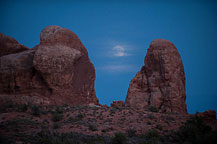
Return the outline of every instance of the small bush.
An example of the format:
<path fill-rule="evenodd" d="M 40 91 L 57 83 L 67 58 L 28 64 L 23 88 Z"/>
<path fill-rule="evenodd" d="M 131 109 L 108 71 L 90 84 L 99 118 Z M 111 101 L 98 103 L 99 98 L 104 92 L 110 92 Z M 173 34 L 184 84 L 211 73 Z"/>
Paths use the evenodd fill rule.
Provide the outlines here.
<path fill-rule="evenodd" d="M 65 122 L 69 123 L 73 123 L 78 121 L 78 119 L 77 118 L 69 117 L 69 119 Z"/>
<path fill-rule="evenodd" d="M 88 128 L 89 126 L 89 130 L 94 131 L 98 131 L 98 130 L 97 126 L 93 124 L 89 124 Z"/>
<path fill-rule="evenodd" d="M 84 117 L 84 115 L 82 114 L 78 114 L 77 117 L 79 120 L 83 119 Z"/>
<path fill-rule="evenodd" d="M 119 132 L 115 133 L 115 134 L 112 138 L 111 142 L 113 143 L 111 144 L 124 144 L 127 140 L 126 136 L 121 132 Z"/>
<path fill-rule="evenodd" d="M 193 144 L 204 144 L 202 143 L 210 144 L 217 143 L 217 132 L 213 132 L 210 127 L 206 125 L 201 117 L 195 116 L 189 120 L 188 119 L 184 125 L 180 127 L 179 131 L 177 133 L 177 141 L 185 142 L 187 141 Z"/>
<path fill-rule="evenodd" d="M 26 104 L 21 105 L 19 106 L 19 110 L 22 112 L 26 112 L 28 108 L 28 105 Z"/>
<path fill-rule="evenodd" d="M 40 110 L 39 106 L 34 105 L 34 106 L 31 107 L 31 114 L 35 116 L 40 116 L 41 111 Z"/>
<path fill-rule="evenodd" d="M 158 132 L 154 129 L 149 130 L 146 134 L 146 136 L 148 139 L 152 139 L 160 137 L 159 136 Z"/>
<path fill-rule="evenodd" d="M 63 113 L 63 108 L 59 106 L 57 106 L 55 110 L 57 114 L 58 113 Z"/>
<path fill-rule="evenodd" d="M 152 123 L 149 121 L 148 120 L 147 125 L 151 125 Z"/>
<path fill-rule="evenodd" d="M 14 139 L 13 141 L 9 136 L 6 136 L 0 135 L 0 143 L 3 144 L 15 144 L 16 143 Z"/>
<path fill-rule="evenodd" d="M 160 132 L 163 128 L 162 125 L 158 124 L 157 126 L 156 124 L 156 129 L 160 130 Z"/>
<path fill-rule="evenodd" d="M 152 114 L 148 114 L 148 118 L 153 119 L 155 119 L 155 116 Z"/>
<path fill-rule="evenodd" d="M 91 138 L 88 142 L 88 144 L 104 144 L 105 143 L 102 137 L 98 136 Z"/>
<path fill-rule="evenodd" d="M 108 131 L 106 129 L 102 129 L 101 132 L 106 133 Z"/>
<path fill-rule="evenodd" d="M 54 123 L 53 125 L 53 129 L 58 129 L 60 127 L 58 123 Z"/>
<path fill-rule="evenodd" d="M 52 121 L 55 122 L 61 121 L 63 118 L 63 114 L 59 113 L 53 113 L 52 116 Z"/>
<path fill-rule="evenodd" d="M 149 109 L 149 111 L 154 112 L 158 112 L 159 111 L 157 107 L 153 106 L 150 106 Z"/>
<path fill-rule="evenodd" d="M 12 101 L 9 101 L 5 103 L 0 106 L 0 112 L 3 113 L 7 111 L 7 109 L 11 108 L 15 108 L 16 107 L 16 103 L 15 105 Z"/>
<path fill-rule="evenodd" d="M 132 129 L 128 129 L 127 132 L 127 136 L 130 137 L 135 137 L 136 135 L 136 130 Z"/>

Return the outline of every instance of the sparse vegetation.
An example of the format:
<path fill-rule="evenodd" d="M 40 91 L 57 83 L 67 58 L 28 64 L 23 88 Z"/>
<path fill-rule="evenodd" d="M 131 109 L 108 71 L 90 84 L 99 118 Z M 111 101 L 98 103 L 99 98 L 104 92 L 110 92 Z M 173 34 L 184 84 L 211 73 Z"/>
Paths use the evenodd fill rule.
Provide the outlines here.
<path fill-rule="evenodd" d="M 0 113 L 4 113 L 7 112 L 8 109 L 16 107 L 15 106 L 15 104 L 11 101 L 9 101 L 5 103 L 0 106 Z"/>
<path fill-rule="evenodd" d="M 60 127 L 59 123 L 54 123 L 53 125 L 53 129 L 58 129 Z"/>
<path fill-rule="evenodd" d="M 55 122 L 61 121 L 63 118 L 63 114 L 61 113 L 56 113 L 56 112 L 52 114 L 52 121 Z"/>
<path fill-rule="evenodd" d="M 28 108 L 28 105 L 26 104 L 21 104 L 23 105 L 19 105 L 19 110 L 22 112 L 26 112 Z"/>
<path fill-rule="evenodd" d="M 134 129 L 128 129 L 127 132 L 127 136 L 130 137 L 135 137 L 136 135 L 136 130 Z"/>
<path fill-rule="evenodd" d="M 209 126 L 205 125 L 203 119 L 200 117 L 196 116 L 189 120 L 187 120 L 187 121 L 184 125 L 180 127 L 179 131 L 176 133 L 176 137 L 175 139 L 180 142 L 182 142 L 194 144 L 205 144 L 203 143 L 210 144 L 217 143 L 217 131 L 215 132 L 213 132 L 211 128 Z"/>
<path fill-rule="evenodd" d="M 82 114 L 78 114 L 77 117 L 79 120 L 83 119 L 84 117 L 84 115 Z"/>
<path fill-rule="evenodd" d="M 118 133 L 115 133 L 111 140 L 111 143 L 114 144 L 123 144 L 127 141 L 127 137 L 125 136 L 126 135 L 121 132 L 116 132 Z"/>
<path fill-rule="evenodd" d="M 155 116 L 152 114 L 148 114 L 148 118 L 153 119 L 155 119 Z"/>
<path fill-rule="evenodd" d="M 19 119 L 14 119 L 9 121 L 1 122 L 0 125 L 0 129 L 12 131 L 18 132 L 21 128 L 21 126 L 33 126 L 38 125 L 38 122 L 33 121 L 29 119 L 23 118 Z"/>
<path fill-rule="evenodd" d="M 94 131 L 98 131 L 98 129 L 96 125 L 94 124 L 89 124 L 88 126 L 89 130 Z"/>
<path fill-rule="evenodd" d="M 158 112 L 159 111 L 157 107 L 150 105 L 152 106 L 149 106 L 148 110 L 152 112 Z"/>
<path fill-rule="evenodd" d="M 10 134 L 10 137 L 5 136 L 3 143 L 6 143 L 10 141 L 16 141 L 17 138 L 24 143 L 31 143 L 35 144 L 42 143 L 61 144 L 76 143 L 105 144 L 120 143 L 157 144 L 172 144 L 176 143 L 181 144 L 186 143 L 197 144 L 195 143 L 201 144 L 206 142 L 206 144 L 217 143 L 217 132 L 213 132 L 209 126 L 205 125 L 202 118 L 198 117 L 194 117 L 184 123 L 184 120 L 178 122 L 178 124 L 184 124 L 177 132 L 169 130 L 166 128 L 177 124 L 177 119 L 181 117 L 171 113 L 170 115 L 153 113 L 145 111 L 136 111 L 132 109 L 128 109 L 120 111 L 115 108 L 108 108 L 103 110 L 95 108 L 88 109 L 83 107 L 67 107 L 47 106 L 16 105 L 9 103 L 7 106 L 7 113 L 2 113 L 0 127 L 2 131 Z M 7 117 L 8 112 L 15 112 L 19 118 L 12 120 Z M 42 129 L 42 131 L 36 135 L 31 135 L 27 130 L 29 131 Z M 148 129 L 147 134 L 141 129 L 135 126 L 140 125 Z M 57 133 L 63 130 L 59 128 L 62 127 L 67 129 L 66 133 Z M 77 131 L 84 133 L 73 133 L 75 128 L 81 128 Z M 108 135 L 112 133 L 116 133 L 110 137 L 109 136 L 105 137 L 102 135 Z M 125 133 L 117 132 L 117 130 L 124 130 Z M 93 134 L 91 135 L 85 135 L 85 132 Z M 68 129 L 72 133 L 67 133 Z M 129 127 L 127 131 L 125 126 Z M 94 135 L 95 133 L 101 136 Z M 113 114 L 110 115 L 111 110 Z M 52 131 L 47 132 L 48 129 Z M 169 122 L 169 125 L 165 124 Z M 51 120 L 54 121 L 50 123 Z M 125 117 L 129 117 L 129 119 Z"/>
<path fill-rule="evenodd" d="M 156 125 L 156 129 L 157 129 L 161 131 L 163 129 L 162 125 L 158 124 Z"/>
<path fill-rule="evenodd" d="M 152 123 L 149 121 L 148 120 L 147 125 L 151 125 Z"/>
<path fill-rule="evenodd" d="M 60 106 L 56 106 L 55 112 L 58 113 L 63 113 L 63 108 Z"/>
<path fill-rule="evenodd" d="M 149 139 L 154 139 L 159 138 L 159 133 L 154 129 L 149 130 L 146 134 L 146 137 Z"/>
<path fill-rule="evenodd" d="M 39 106 L 33 105 L 31 108 L 31 114 L 35 116 L 40 116 L 41 112 Z"/>
<path fill-rule="evenodd" d="M 112 115 L 115 114 L 116 110 L 116 109 L 117 108 L 111 108 L 110 111 L 110 115 L 114 116 Z"/>

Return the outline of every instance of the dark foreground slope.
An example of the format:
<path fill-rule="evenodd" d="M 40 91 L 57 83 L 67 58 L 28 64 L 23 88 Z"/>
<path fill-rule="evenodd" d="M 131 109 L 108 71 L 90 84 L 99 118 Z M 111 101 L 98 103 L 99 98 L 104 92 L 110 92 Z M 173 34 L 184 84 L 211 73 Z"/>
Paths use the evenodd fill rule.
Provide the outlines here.
<path fill-rule="evenodd" d="M 62 106 L 44 106 L 24 105 L 20 105 L 9 103 L 7 105 L 1 106 L 0 121 L 0 143 L 54 143 L 52 144 L 61 143 L 76 143 L 88 144 L 91 143 L 119 143 L 116 141 L 122 141 L 126 143 L 144 144 L 149 143 L 196 143 L 202 143 L 206 142 L 207 144 L 216 142 L 217 132 L 216 134 L 217 126 L 217 122 L 214 111 L 208 111 L 204 113 L 199 113 L 195 115 L 171 113 L 160 113 L 152 109 L 149 111 L 137 110 L 129 108 L 113 107 L 94 107 L 82 106 L 78 107 Z"/>

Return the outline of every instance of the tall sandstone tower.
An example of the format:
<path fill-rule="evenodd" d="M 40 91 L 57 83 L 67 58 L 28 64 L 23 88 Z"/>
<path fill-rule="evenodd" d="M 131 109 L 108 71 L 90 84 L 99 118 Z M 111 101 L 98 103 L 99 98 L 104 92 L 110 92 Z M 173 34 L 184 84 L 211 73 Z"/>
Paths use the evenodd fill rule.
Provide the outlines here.
<path fill-rule="evenodd" d="M 183 113 L 187 113 L 186 103 L 185 84 L 185 75 L 183 66 L 181 58 L 179 53 L 176 47 L 168 40 L 161 39 L 157 39 L 152 41 L 148 50 L 147 54 L 145 58 L 145 64 L 132 80 L 131 80 L 126 99 L 125 104 L 126 107 L 140 108 L 147 108 L 150 106 L 154 106 L 159 109 L 160 112 L 170 112 Z"/>

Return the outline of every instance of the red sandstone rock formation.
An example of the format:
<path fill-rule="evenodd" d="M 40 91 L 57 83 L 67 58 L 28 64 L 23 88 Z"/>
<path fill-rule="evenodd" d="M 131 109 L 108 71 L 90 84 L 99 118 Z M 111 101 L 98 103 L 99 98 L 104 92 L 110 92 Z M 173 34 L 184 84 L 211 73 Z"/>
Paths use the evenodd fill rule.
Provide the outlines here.
<path fill-rule="evenodd" d="M 0 98 L 2 102 L 6 100 L 12 100 L 18 102 L 27 102 L 39 104 L 60 104 L 79 105 L 98 104 L 98 99 L 96 98 L 94 86 L 95 76 L 95 69 L 88 56 L 88 52 L 76 34 L 69 30 L 58 26 L 49 26 L 42 30 L 40 37 L 40 44 L 29 50 L 22 51 L 18 53 L 5 55 L 0 57 Z M 5 41 L 5 35 L 0 36 L 1 48 L 4 51 L 9 51 L 7 46 L 9 41 Z M 10 44 L 10 49 L 16 49 L 19 44 L 12 38 L 14 45 Z M 24 45 L 23 47 L 27 49 Z"/>
<path fill-rule="evenodd" d="M 21 52 L 27 50 L 29 49 L 23 45 L 18 43 L 14 38 L 7 36 L 3 35 L 5 34 L 0 33 L 0 57 L 4 55 L 5 55 Z"/>
<path fill-rule="evenodd" d="M 113 104 L 112 102 L 111 107 L 123 107 L 124 105 L 123 101 L 113 101 Z"/>
<path fill-rule="evenodd" d="M 132 80 L 131 80 L 127 96 L 125 103 L 125 106 L 129 107 L 140 108 L 146 108 L 150 106 L 154 106 L 160 110 L 160 112 L 170 112 L 185 113 L 187 112 L 186 105 L 185 82 L 185 77 L 184 70 L 180 55 L 179 55 L 178 51 L 174 45 L 174 44 L 167 40 L 161 39 L 155 39 L 151 44 L 148 50 L 147 54 L 145 58 L 145 64 Z"/>

